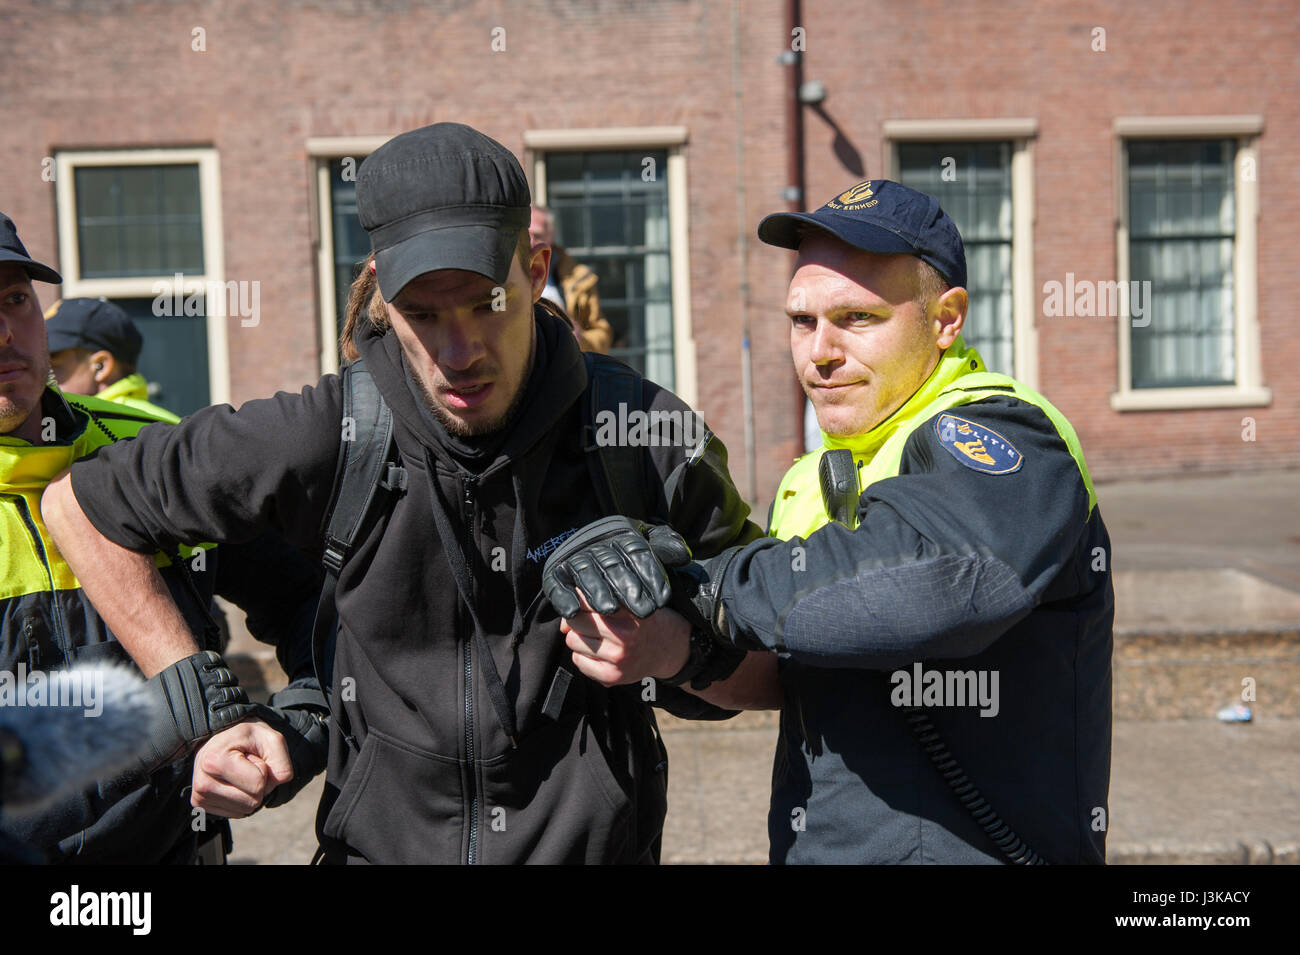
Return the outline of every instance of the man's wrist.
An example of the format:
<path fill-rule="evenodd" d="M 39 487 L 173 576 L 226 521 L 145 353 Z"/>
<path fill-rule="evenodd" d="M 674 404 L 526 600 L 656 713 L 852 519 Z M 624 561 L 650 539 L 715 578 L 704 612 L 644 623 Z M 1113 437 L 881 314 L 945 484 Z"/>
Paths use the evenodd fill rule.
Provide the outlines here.
<path fill-rule="evenodd" d="M 652 675 L 655 679 L 666 682 L 681 673 L 681 671 L 690 665 L 693 655 L 691 626 L 685 619 L 679 618 L 674 621 L 673 630 L 666 640 L 672 644 L 671 651 L 666 658 L 665 664 Z"/>
<path fill-rule="evenodd" d="M 150 752 L 141 759 L 147 772 L 185 757 L 213 735 L 247 718 L 252 709 L 247 696 L 220 655 L 212 651 L 201 651 L 174 663 L 146 681 L 148 692 L 158 701 L 157 716 L 150 729 Z"/>

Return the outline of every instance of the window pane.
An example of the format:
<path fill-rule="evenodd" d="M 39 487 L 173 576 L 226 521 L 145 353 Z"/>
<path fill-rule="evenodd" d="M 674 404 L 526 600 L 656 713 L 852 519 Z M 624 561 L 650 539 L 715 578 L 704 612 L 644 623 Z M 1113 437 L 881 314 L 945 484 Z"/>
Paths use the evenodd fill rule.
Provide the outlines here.
<path fill-rule="evenodd" d="M 603 261 L 599 278 L 599 287 L 598 291 L 602 304 L 625 298 L 630 294 L 628 277 L 632 264 L 626 259 L 610 258 Z"/>
<path fill-rule="evenodd" d="M 332 258 L 334 265 L 337 329 L 341 333 L 345 318 L 351 283 L 359 272 L 362 263 L 368 258 L 371 246 L 368 235 L 360 224 L 356 206 L 355 171 L 365 156 L 353 156 L 345 168 L 343 158 L 331 160 L 329 167 L 331 208 L 329 212 L 332 225 L 333 243 Z"/>
<path fill-rule="evenodd" d="M 208 354 L 206 320 L 202 315 L 190 316 L 179 314 L 155 316 L 152 298 L 119 298 L 112 300 L 127 312 L 142 334 L 143 345 L 137 369 L 149 383 L 149 400 L 179 415 L 187 415 L 209 404 Z M 177 311 L 171 298 L 158 311 Z"/>
<path fill-rule="evenodd" d="M 556 242 L 567 248 L 584 247 L 592 245 L 586 223 L 588 216 L 585 208 L 578 202 L 556 202 L 551 207 L 555 217 Z"/>
<path fill-rule="evenodd" d="M 585 169 L 589 182 L 610 181 L 622 180 L 627 166 L 625 159 L 628 154 L 616 153 L 588 153 L 583 155 L 585 160 Z"/>
<path fill-rule="evenodd" d="M 79 258 L 82 278 L 169 276 L 177 272 L 193 274 L 204 271 L 202 219 L 198 163 L 168 165 L 86 166 L 74 168 Z"/>
<path fill-rule="evenodd" d="M 620 202 L 601 201 L 592 205 L 590 209 L 592 228 L 591 245 L 596 247 L 615 246 L 627 246 L 625 209 Z"/>
<path fill-rule="evenodd" d="M 1233 166 L 1236 147 L 1231 140 L 1199 141 L 1159 141 L 1128 141 L 1130 252 L 1131 292 L 1147 305 L 1145 315 L 1130 307 L 1134 322 L 1131 326 L 1131 383 L 1134 388 L 1178 387 L 1231 384 L 1235 379 L 1235 356 L 1232 258 L 1235 239 Z"/>
<path fill-rule="evenodd" d="M 936 197 L 960 230 L 966 251 L 970 305 L 962 334 L 966 344 L 979 350 L 989 369 L 1012 375 L 1014 352 L 1014 318 L 1012 288 L 1012 201 L 1010 168 L 1011 144 L 1006 142 L 901 143 L 898 147 L 900 183 Z"/>
<path fill-rule="evenodd" d="M 666 151 L 559 152 L 547 156 L 548 203 L 556 217 L 557 241 L 575 258 L 592 269 L 600 279 L 597 289 L 604 315 L 613 327 L 614 339 L 610 352 L 665 387 L 673 387 L 673 328 L 666 175 L 667 155 Z M 656 176 L 650 182 L 642 178 L 646 158 L 653 160 Z"/>
<path fill-rule="evenodd" d="M 547 155 L 546 160 L 548 179 L 552 181 L 551 192 L 554 193 L 554 180 L 566 181 L 581 180 L 583 176 L 583 153 L 556 152 Z"/>

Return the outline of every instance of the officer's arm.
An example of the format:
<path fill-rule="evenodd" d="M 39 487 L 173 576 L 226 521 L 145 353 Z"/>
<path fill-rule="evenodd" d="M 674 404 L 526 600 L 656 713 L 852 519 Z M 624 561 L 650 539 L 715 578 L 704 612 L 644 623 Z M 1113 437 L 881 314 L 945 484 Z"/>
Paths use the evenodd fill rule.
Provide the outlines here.
<path fill-rule="evenodd" d="M 889 669 L 919 658 L 960 658 L 980 652 L 1033 609 L 1063 568 L 1075 564 L 1079 588 L 1089 587 L 1077 550 L 1091 511 L 1088 491 L 1070 451 L 1042 410 L 1014 399 L 998 398 L 954 409 L 954 413 L 1003 436 L 1022 458 L 1018 468 L 999 475 L 967 465 L 939 433 L 935 418 L 919 427 L 908 440 L 899 476 L 872 484 L 859 501 L 860 526 L 852 532 L 833 522 L 805 539 L 761 540 L 741 550 L 724 573 L 720 595 L 736 646 L 776 651 L 816 666 Z"/>
<path fill-rule="evenodd" d="M 340 435 L 341 391 L 335 378 L 327 378 L 321 387 L 247 403 L 237 412 L 225 405 L 204 409 L 175 426 L 149 425 L 134 440 L 118 442 L 81 461 L 46 490 L 41 509 L 48 528 L 97 611 L 144 672 L 152 674 L 194 652 L 197 646 L 147 554 L 172 551 L 181 543 L 248 541 L 268 527 L 305 546 L 318 545 L 321 520 L 331 488 Z"/>

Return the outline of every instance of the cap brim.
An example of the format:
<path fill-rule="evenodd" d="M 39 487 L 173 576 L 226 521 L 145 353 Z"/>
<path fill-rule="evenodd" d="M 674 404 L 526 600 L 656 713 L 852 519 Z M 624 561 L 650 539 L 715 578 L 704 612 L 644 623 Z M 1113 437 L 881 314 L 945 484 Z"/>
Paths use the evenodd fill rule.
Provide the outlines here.
<path fill-rule="evenodd" d="M 420 275 L 436 270 L 457 269 L 479 273 L 498 283 L 505 283 L 519 236 L 518 230 L 504 231 L 492 226 L 460 225 L 419 233 L 375 254 L 376 272 L 381 293 L 386 301 L 392 301 L 408 283 Z"/>
<path fill-rule="evenodd" d="M 821 212 L 816 214 L 808 213 L 778 213 L 766 216 L 759 224 L 758 236 L 761 241 L 774 246 L 797 250 L 808 229 L 813 228 L 829 234 L 861 250 L 884 254 L 918 254 L 916 247 L 910 242 L 891 230 L 856 218 L 838 216 L 832 213 Z"/>
<path fill-rule="evenodd" d="M 47 266 L 8 250 L 0 250 L 0 263 L 15 263 L 23 266 L 31 278 L 54 285 L 62 285 L 62 278 L 58 272 Z"/>

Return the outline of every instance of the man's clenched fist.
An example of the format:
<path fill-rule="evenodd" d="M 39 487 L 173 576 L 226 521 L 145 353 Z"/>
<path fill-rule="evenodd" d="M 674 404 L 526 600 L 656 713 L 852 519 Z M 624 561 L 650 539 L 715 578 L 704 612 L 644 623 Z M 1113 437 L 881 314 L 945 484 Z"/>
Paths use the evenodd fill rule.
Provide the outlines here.
<path fill-rule="evenodd" d="M 194 762 L 192 805 L 214 815 L 229 818 L 241 818 L 257 810 L 275 787 L 293 780 L 294 772 L 285 738 L 261 720 L 248 720 L 214 735 L 199 749 Z"/>
<path fill-rule="evenodd" d="M 686 664 L 690 647 L 690 626 L 684 618 L 666 607 L 641 620 L 623 608 L 611 615 L 600 615 L 590 612 L 590 606 L 582 598 L 583 610 L 561 622 L 561 631 L 566 635 L 566 646 L 571 650 L 575 667 L 586 676 L 607 687 L 640 681 L 646 677 L 664 679 L 677 673 Z"/>

